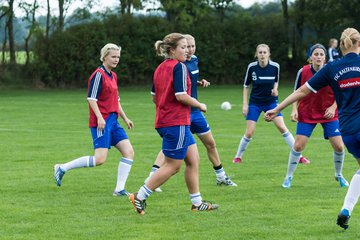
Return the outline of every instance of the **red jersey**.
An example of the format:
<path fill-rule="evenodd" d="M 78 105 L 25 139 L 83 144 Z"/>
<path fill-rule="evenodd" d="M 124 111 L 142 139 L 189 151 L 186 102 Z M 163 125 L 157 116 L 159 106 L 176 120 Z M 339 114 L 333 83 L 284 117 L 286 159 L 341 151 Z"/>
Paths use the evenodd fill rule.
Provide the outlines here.
<path fill-rule="evenodd" d="M 101 66 L 94 71 L 90 77 L 88 81 L 88 94 L 87 99 L 96 100 L 100 111 L 105 121 L 110 114 L 111 113 L 116 113 L 118 117 L 120 113 L 119 110 L 119 105 L 118 101 L 119 97 L 118 95 L 117 76 L 112 70 L 110 73 L 105 70 L 103 66 Z M 89 127 L 97 127 L 97 118 L 95 114 L 89 104 L 89 109 L 90 113 L 89 118 Z"/>
<path fill-rule="evenodd" d="M 182 104 L 176 99 L 176 95 L 181 94 L 186 94 L 190 95 L 191 87 L 191 83 L 189 75 L 188 75 L 186 66 L 178 61 L 173 59 L 167 59 L 159 65 L 155 71 L 153 79 L 153 88 L 151 93 L 155 95 L 156 103 L 156 109 L 155 128 L 159 128 L 166 127 L 184 125 L 190 125 L 190 106 Z"/>
<path fill-rule="evenodd" d="M 298 108 L 298 121 L 306 123 L 321 123 L 333 121 L 338 119 L 338 110 L 336 109 L 334 117 L 330 119 L 326 119 L 324 116 L 326 109 L 330 107 L 335 102 L 334 94 L 330 87 L 326 86 L 320 90 L 316 94 L 312 92 L 308 95 L 302 99 L 300 101 Z M 301 82 L 300 86 L 306 83 L 314 74 L 311 68 L 311 64 L 302 67 L 301 78 Z M 299 79 L 296 80 L 299 81 Z"/>

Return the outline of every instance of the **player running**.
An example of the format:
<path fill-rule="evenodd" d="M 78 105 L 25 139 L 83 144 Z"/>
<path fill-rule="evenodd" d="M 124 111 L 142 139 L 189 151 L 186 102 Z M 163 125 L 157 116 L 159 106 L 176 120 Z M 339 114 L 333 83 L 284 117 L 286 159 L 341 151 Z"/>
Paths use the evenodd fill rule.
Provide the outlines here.
<path fill-rule="evenodd" d="M 360 34 L 355 28 L 347 28 L 342 32 L 340 40 L 340 46 L 343 56 L 340 60 L 329 63 L 325 66 L 301 87 L 289 96 L 275 108 L 265 113 L 265 118 L 268 122 L 275 118 L 280 111 L 290 104 L 303 98 L 312 92 L 316 93 L 322 88 L 330 85 L 331 89 L 333 90 L 339 111 L 339 122 L 340 130 L 344 143 L 348 150 L 357 160 L 360 166 L 360 74 L 360 56 L 358 55 L 360 50 Z M 358 170 L 353 177 L 351 181 L 342 207 L 337 219 L 337 224 L 344 229 L 348 229 L 348 222 L 352 211 L 360 196 L 360 170 Z"/>
<path fill-rule="evenodd" d="M 57 185 L 61 187 L 63 175 L 70 170 L 77 168 L 88 167 L 93 167 L 101 165 L 105 162 L 107 158 L 108 151 L 113 145 L 122 155 L 118 167 L 117 183 L 113 195 L 116 196 L 126 196 L 130 194 L 125 190 L 125 184 L 130 172 L 132 166 L 134 155 L 134 151 L 132 146 L 125 131 L 120 125 L 117 120 L 118 116 L 122 118 L 128 128 L 132 129 L 134 126 L 131 120 L 128 119 L 120 103 L 120 99 L 118 93 L 117 76 L 112 70 L 118 65 L 120 57 L 121 47 L 110 43 L 104 46 L 101 50 L 100 60 L 102 61 L 102 65 L 95 70 L 88 80 L 88 93 L 87 97 L 90 115 L 89 120 L 89 125 L 93 140 L 93 144 L 95 151 L 94 156 L 84 156 L 63 164 L 56 164 L 54 167 L 54 177 Z"/>
<path fill-rule="evenodd" d="M 165 156 L 165 162 L 136 193 L 130 194 L 130 199 L 133 204 L 136 211 L 141 215 L 145 214 L 144 210 L 146 205 L 145 201 L 155 189 L 167 181 L 170 177 L 178 172 L 184 160 L 186 165 L 185 170 L 185 179 L 192 204 L 191 211 L 205 211 L 217 209 L 219 205 L 203 201 L 199 189 L 198 169 L 199 165 L 199 156 L 197 146 L 190 130 L 190 107 L 195 107 L 200 109 L 201 111 L 206 112 L 207 108 L 205 104 L 201 103 L 196 99 L 190 96 L 191 88 L 191 83 L 185 63 L 188 51 L 186 38 L 182 34 L 176 33 L 168 34 L 162 41 L 157 41 L 155 44 L 156 53 L 160 56 L 164 56 L 165 60 L 158 66 L 154 73 L 152 93 L 153 95 L 153 101 L 156 105 L 156 110 L 155 127 L 157 131 L 162 138 L 162 151 Z"/>
<path fill-rule="evenodd" d="M 197 135 L 202 142 L 206 148 L 208 157 L 212 164 L 215 172 L 217 185 L 221 185 L 230 186 L 236 187 L 238 185 L 232 181 L 226 174 L 224 169 L 223 169 L 213 136 L 209 125 L 207 122 L 205 117 L 199 109 L 195 107 L 191 107 L 190 123 L 191 121 L 190 130 L 192 133 Z M 190 77 L 191 83 L 191 97 L 198 99 L 197 85 L 204 87 L 210 86 L 210 82 L 204 79 L 199 81 L 199 77 L 198 58 L 194 55 L 196 50 L 196 46 L 194 36 L 188 35 L 184 35 L 187 41 L 188 52 L 186 61 L 184 62 L 187 68 Z M 164 154 L 160 151 L 149 175 L 149 177 L 155 172 L 157 171 L 164 161 Z M 159 188 L 156 188 L 155 191 L 159 192 L 163 191 Z"/>
<path fill-rule="evenodd" d="M 339 183 L 341 187 L 348 187 L 348 183 L 342 175 L 342 169 L 345 155 L 343 143 L 339 129 L 338 114 L 337 107 L 333 93 L 330 87 L 328 86 L 320 90 L 319 90 L 317 94 L 311 93 L 300 101 L 294 102 L 291 117 L 291 121 L 298 121 L 297 126 L 295 142 L 290 152 L 286 177 L 282 185 L 285 188 L 290 188 L 292 179 L 300 158 L 301 153 L 304 149 L 314 129 L 319 122 L 322 126 L 324 131 L 324 138 L 328 139 L 334 151 L 333 155 L 335 170 L 335 178 Z M 299 70 L 296 78 L 294 90 L 296 90 L 306 83 L 310 78 L 324 66 L 326 55 L 326 50 L 324 46 L 320 44 L 314 44 L 310 50 L 310 64 L 306 65 Z"/>
<path fill-rule="evenodd" d="M 270 49 L 268 45 L 264 44 L 259 44 L 256 48 L 255 56 L 258 60 L 249 64 L 246 72 L 243 93 L 243 108 L 242 110 L 243 114 L 246 118 L 246 131 L 239 144 L 237 152 L 233 160 L 233 163 L 241 163 L 243 155 L 251 140 L 255 130 L 257 121 L 261 113 L 276 107 L 278 100 L 278 88 L 280 67 L 279 64 L 270 60 Z M 285 141 L 290 148 L 294 145 L 294 138 L 285 125 L 282 114 L 280 113 L 274 118 L 273 122 L 282 135 Z M 307 159 L 301 156 L 300 163 L 308 163 Z M 250 86 L 252 83 L 252 88 L 250 96 L 250 101 L 248 104 L 248 98 Z"/>

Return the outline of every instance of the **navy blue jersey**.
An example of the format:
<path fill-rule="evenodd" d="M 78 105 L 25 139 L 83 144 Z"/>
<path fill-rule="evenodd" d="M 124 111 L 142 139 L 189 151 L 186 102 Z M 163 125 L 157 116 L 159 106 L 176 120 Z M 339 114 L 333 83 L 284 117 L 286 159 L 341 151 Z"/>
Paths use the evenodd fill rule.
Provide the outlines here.
<path fill-rule="evenodd" d="M 320 88 L 330 85 L 334 93 L 339 111 L 339 115 L 340 131 L 343 136 L 351 135 L 360 132 L 360 60 L 360 56 L 355 53 L 349 53 L 339 60 L 329 63 L 316 73 L 306 84 L 309 89 L 316 93 Z"/>
<path fill-rule="evenodd" d="M 275 83 L 279 81 L 279 76 L 280 68 L 279 64 L 270 60 L 268 65 L 264 68 L 259 65 L 258 61 L 249 64 L 247 70 L 245 77 L 244 87 L 249 87 L 252 83 L 252 89 L 251 91 L 249 104 L 263 105 L 267 105 L 278 100 L 278 96 L 272 96 L 271 94 Z"/>
<path fill-rule="evenodd" d="M 191 97 L 198 99 L 197 92 L 197 82 L 199 77 L 198 58 L 194 55 L 193 55 L 190 60 L 186 60 L 185 63 L 186 66 L 188 70 L 191 81 Z M 198 108 L 192 107 L 191 106 L 191 111 L 200 111 Z"/>
<path fill-rule="evenodd" d="M 337 49 L 333 48 L 329 48 L 328 51 L 329 62 L 331 62 L 339 59 L 340 57 L 340 55 Z"/>

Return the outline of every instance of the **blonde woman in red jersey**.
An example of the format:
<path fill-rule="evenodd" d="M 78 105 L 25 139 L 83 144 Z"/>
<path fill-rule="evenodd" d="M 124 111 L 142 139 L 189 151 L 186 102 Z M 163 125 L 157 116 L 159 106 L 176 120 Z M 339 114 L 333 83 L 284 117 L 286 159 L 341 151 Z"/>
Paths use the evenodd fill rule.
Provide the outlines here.
<path fill-rule="evenodd" d="M 145 202 L 152 192 L 180 170 L 183 160 L 186 164 L 185 171 L 185 179 L 192 204 L 191 211 L 205 211 L 217 209 L 218 205 L 203 201 L 199 189 L 198 171 L 199 157 L 197 146 L 190 130 L 190 107 L 194 107 L 199 108 L 202 112 L 206 112 L 207 108 L 205 104 L 201 103 L 190 96 L 191 83 L 185 63 L 188 51 L 186 38 L 182 34 L 176 33 L 168 34 L 162 41 L 155 42 L 155 48 L 158 55 L 166 58 L 157 68 L 154 72 L 152 93 L 154 102 L 156 106 L 156 110 L 155 127 L 162 139 L 162 151 L 165 156 L 165 162 L 136 193 L 130 194 L 130 199 L 137 213 L 141 215 L 145 214 Z"/>
<path fill-rule="evenodd" d="M 88 83 L 88 93 L 87 98 L 89 106 L 89 126 L 91 131 L 95 153 L 94 156 L 84 156 L 63 164 L 56 164 L 54 167 L 54 177 L 57 185 L 60 187 L 62 183 L 62 179 L 65 173 L 75 168 L 92 167 L 101 165 L 106 161 L 108 151 L 113 145 L 122 155 L 118 167 L 117 183 L 113 195 L 116 196 L 128 196 L 129 194 L 125 189 L 125 184 L 131 169 L 134 156 L 134 151 L 125 131 L 120 125 L 116 119 L 120 116 L 128 128 L 132 129 L 134 126 L 131 120 L 128 119 L 121 105 L 118 93 L 117 76 L 112 70 L 118 65 L 120 57 L 121 48 L 115 44 L 108 43 L 101 49 L 100 56 L 101 66 L 96 69 L 90 77 Z"/>

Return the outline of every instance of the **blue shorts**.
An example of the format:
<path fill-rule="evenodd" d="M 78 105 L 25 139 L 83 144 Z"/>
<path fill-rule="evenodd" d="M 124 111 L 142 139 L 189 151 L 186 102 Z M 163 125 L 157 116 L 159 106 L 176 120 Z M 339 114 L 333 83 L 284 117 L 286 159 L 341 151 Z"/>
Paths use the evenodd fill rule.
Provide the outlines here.
<path fill-rule="evenodd" d="M 360 159 L 360 133 L 356 133 L 356 134 L 346 136 L 342 136 L 343 141 L 348 150 L 356 159 Z"/>
<path fill-rule="evenodd" d="M 94 149 L 101 148 L 106 148 L 110 149 L 112 145 L 113 146 L 114 146 L 119 142 L 123 140 L 128 139 L 128 137 L 125 131 L 120 125 L 117 120 L 117 116 L 116 113 L 111 113 L 108 117 L 105 122 L 106 122 L 105 128 L 101 131 L 98 131 L 97 127 L 94 127 L 90 128 L 93 140 Z"/>
<path fill-rule="evenodd" d="M 246 120 L 251 120 L 257 122 L 258 119 L 261 113 L 261 112 L 265 112 L 269 110 L 273 109 L 278 105 L 277 102 L 274 102 L 268 105 L 260 105 L 250 104 L 248 109 L 248 113 L 246 117 Z M 276 116 L 282 116 L 282 114 L 280 111 L 279 114 Z"/>
<path fill-rule="evenodd" d="M 339 130 L 339 124 L 338 120 L 337 120 L 329 122 L 321 123 L 322 126 L 324 131 L 324 138 L 327 139 L 331 137 L 340 136 L 341 136 L 341 134 Z M 317 124 L 316 123 L 312 124 L 308 123 L 298 122 L 297 124 L 296 135 L 303 135 L 309 137 L 310 137 L 313 131 Z"/>
<path fill-rule="evenodd" d="M 211 131 L 210 128 L 209 124 L 207 122 L 205 117 L 202 112 L 198 111 L 192 111 L 190 117 L 191 124 L 190 126 L 190 130 L 193 134 L 202 135 L 206 134 Z"/>
<path fill-rule="evenodd" d="M 174 126 L 170 127 L 165 127 L 156 129 L 163 140 L 162 145 L 162 151 L 166 157 L 182 160 L 185 159 L 188 147 L 193 144 L 195 144 L 195 141 L 189 126 Z"/>

